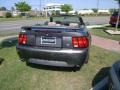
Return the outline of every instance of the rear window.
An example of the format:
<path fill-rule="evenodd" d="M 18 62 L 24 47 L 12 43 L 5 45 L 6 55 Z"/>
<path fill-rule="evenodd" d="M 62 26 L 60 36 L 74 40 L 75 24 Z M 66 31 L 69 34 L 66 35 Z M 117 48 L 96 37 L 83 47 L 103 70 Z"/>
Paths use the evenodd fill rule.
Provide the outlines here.
<path fill-rule="evenodd" d="M 57 21 L 66 22 L 64 21 L 69 22 L 80 22 L 78 17 L 72 16 L 59 16 L 57 17 L 53 17 L 53 21 Z"/>
<path fill-rule="evenodd" d="M 52 17 L 52 21 L 54 22 L 58 22 L 65 23 L 65 22 L 72 23 L 79 23 L 80 25 L 84 24 L 82 18 L 77 16 L 66 16 L 62 15 L 64 16 L 56 16 Z"/>

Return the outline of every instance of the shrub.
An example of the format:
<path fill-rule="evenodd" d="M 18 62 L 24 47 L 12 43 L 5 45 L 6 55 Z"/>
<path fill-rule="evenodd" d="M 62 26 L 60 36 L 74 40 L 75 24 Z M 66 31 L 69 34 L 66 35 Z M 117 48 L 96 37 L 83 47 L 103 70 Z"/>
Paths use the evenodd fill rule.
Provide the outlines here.
<path fill-rule="evenodd" d="M 5 15 L 6 18 L 8 18 L 12 17 L 12 14 L 9 12 L 8 11 Z"/>

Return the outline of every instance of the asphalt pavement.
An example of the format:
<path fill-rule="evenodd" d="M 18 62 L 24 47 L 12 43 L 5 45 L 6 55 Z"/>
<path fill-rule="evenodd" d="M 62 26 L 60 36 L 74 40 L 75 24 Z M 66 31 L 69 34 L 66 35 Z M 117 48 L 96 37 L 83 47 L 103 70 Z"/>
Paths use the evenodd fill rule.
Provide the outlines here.
<path fill-rule="evenodd" d="M 86 22 L 87 22 L 91 25 L 95 25 L 108 24 L 110 19 L 110 16 L 95 16 L 91 17 L 82 17 L 85 23 Z"/>
<path fill-rule="evenodd" d="M 0 32 L 9 32 L 7 33 L 11 32 L 9 33 L 14 32 L 19 32 L 21 27 L 24 26 L 28 26 L 32 25 L 39 24 L 43 23 L 45 20 L 44 21 L 42 20 L 43 21 L 39 20 L 20 20 L 18 21 L 8 21 L 0 22 Z M 92 25 L 107 24 L 109 21 L 109 16 L 100 16 L 102 17 L 98 16 L 99 17 L 83 17 L 84 22 L 86 23 L 87 22 L 91 25 Z"/>
<path fill-rule="evenodd" d="M 0 22 L 0 32 L 7 32 L 5 31 L 10 32 L 16 32 L 20 31 L 21 27 L 24 26 L 28 26 L 38 24 L 40 24 L 44 22 L 42 19 L 42 21 L 40 20 L 19 20 L 15 21 L 10 21 Z"/>

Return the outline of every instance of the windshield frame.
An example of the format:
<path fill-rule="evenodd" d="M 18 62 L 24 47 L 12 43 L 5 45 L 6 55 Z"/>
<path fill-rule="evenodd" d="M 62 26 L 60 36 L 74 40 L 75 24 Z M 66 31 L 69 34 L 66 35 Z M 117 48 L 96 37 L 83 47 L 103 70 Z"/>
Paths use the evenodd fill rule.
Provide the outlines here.
<path fill-rule="evenodd" d="M 55 21 L 54 18 L 55 17 L 77 17 L 78 18 L 78 22 L 72 21 L 62 21 L 64 22 L 60 21 L 58 22 L 67 23 L 65 22 L 70 23 L 78 23 L 80 25 L 85 25 L 81 17 L 76 15 L 60 15 L 58 16 L 54 16 L 50 17 L 50 22 L 57 22 L 59 21 Z"/>

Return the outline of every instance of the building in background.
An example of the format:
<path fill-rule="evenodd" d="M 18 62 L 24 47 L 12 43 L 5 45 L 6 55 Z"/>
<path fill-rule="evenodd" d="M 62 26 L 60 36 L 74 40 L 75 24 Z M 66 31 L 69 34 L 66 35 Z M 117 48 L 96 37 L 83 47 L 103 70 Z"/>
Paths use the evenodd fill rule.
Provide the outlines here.
<path fill-rule="evenodd" d="M 65 5 L 63 4 L 51 3 L 50 3 L 46 4 L 47 5 L 43 8 L 43 12 L 47 12 L 46 13 L 51 15 L 52 13 L 57 12 L 62 13 L 61 10 L 61 5 Z"/>
<path fill-rule="evenodd" d="M 68 13 L 72 15 L 75 15 L 77 11 L 73 10 L 68 12 Z"/>
<path fill-rule="evenodd" d="M 79 14 L 83 15 L 88 14 L 94 14 L 94 11 L 90 9 L 85 9 L 87 10 L 79 10 L 78 13 Z"/>
<path fill-rule="evenodd" d="M 102 10 L 98 10 L 98 14 L 110 14 L 110 11 L 106 9 L 100 9 Z"/>
<path fill-rule="evenodd" d="M 43 9 L 44 14 L 49 15 L 51 15 L 55 13 L 56 14 L 57 13 L 61 14 L 65 14 L 65 12 L 62 12 L 61 7 L 61 5 L 65 5 L 63 4 L 53 3 L 50 3 L 46 4 L 46 5 Z M 69 10 L 69 14 L 75 15 L 76 11 L 74 10 L 70 11 Z"/>
<path fill-rule="evenodd" d="M 5 17 L 5 15 L 7 11 L 0 11 L 0 17 Z"/>
<path fill-rule="evenodd" d="M 21 13 L 17 10 L 13 10 L 15 11 L 11 11 L 12 13 L 13 18 L 14 17 L 19 15 Z"/>
<path fill-rule="evenodd" d="M 57 13 L 61 14 L 65 14 L 65 12 L 62 12 L 61 8 L 62 7 L 60 6 L 65 4 L 53 3 L 49 3 L 45 5 L 42 10 L 42 14 L 46 16 L 46 17 L 49 16 L 56 14 L 55 15 L 57 14 L 55 13 L 59 14 Z M 79 14 L 82 15 L 92 15 L 93 14 L 94 16 L 95 12 L 91 9 L 82 9 L 78 11 L 74 10 L 68 12 L 69 14 L 74 15 L 78 14 L 79 16 Z M 110 14 L 109 10 L 105 9 L 103 10 L 99 9 L 98 12 L 98 14 Z"/>

